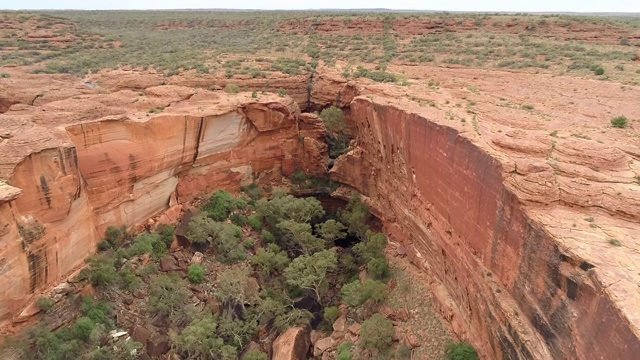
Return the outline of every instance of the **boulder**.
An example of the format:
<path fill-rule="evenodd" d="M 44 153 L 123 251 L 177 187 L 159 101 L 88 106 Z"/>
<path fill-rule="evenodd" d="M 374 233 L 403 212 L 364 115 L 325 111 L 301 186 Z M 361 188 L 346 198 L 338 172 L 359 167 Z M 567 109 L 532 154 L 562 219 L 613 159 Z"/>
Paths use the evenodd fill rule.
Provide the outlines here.
<path fill-rule="evenodd" d="M 180 270 L 180 268 L 177 264 L 175 258 L 169 255 L 164 257 L 160 260 L 160 271 L 167 272 Z"/>
<path fill-rule="evenodd" d="M 317 341 L 314 345 L 314 356 L 317 356 L 316 357 L 320 356 L 328 350 L 333 349 L 337 346 L 337 342 L 331 337 L 327 337 Z"/>
<path fill-rule="evenodd" d="M 272 360 L 306 360 L 310 345 L 309 330 L 305 327 L 295 327 L 287 330 L 278 337 L 273 344 L 273 353 Z"/>
<path fill-rule="evenodd" d="M 151 357 L 158 357 L 168 352 L 170 348 L 169 344 L 169 340 L 167 336 L 160 335 L 156 335 L 147 341 L 147 354 Z"/>
<path fill-rule="evenodd" d="M 196 252 L 193 256 L 190 263 L 193 264 L 201 264 L 203 260 L 203 254 L 200 252 Z"/>
<path fill-rule="evenodd" d="M 149 330 L 142 326 L 138 325 L 136 325 L 133 329 L 132 334 L 132 338 L 133 340 L 142 344 L 145 344 L 148 340 L 150 336 Z"/>

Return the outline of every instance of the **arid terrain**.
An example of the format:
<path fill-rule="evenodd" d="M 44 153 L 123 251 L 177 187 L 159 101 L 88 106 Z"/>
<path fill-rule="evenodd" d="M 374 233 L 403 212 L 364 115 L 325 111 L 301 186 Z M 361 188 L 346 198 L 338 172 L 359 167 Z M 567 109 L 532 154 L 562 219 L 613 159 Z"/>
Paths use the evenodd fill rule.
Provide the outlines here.
<path fill-rule="evenodd" d="M 256 12 L 0 12 L 0 294 L 0 355 L 5 358 L 283 359 L 635 359 L 640 350 L 640 139 L 635 127 L 640 119 L 640 18 L 631 17 L 507 14 Z"/>

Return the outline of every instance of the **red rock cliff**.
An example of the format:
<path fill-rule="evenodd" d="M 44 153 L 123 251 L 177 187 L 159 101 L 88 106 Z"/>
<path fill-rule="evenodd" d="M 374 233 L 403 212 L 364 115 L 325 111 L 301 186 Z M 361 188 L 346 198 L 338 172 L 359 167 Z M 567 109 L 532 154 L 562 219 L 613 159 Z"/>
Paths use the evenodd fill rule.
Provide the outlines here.
<path fill-rule="evenodd" d="M 134 227 L 169 208 L 170 204 L 185 203 L 220 188 L 238 190 L 241 185 L 288 176 L 300 167 L 317 174 L 325 171 L 327 148 L 322 146 L 324 127 L 318 118 L 309 114 L 304 117 L 303 126 L 298 127 L 299 107 L 291 98 L 263 94 L 258 101 L 247 94 L 228 95 L 173 86 L 146 88 L 144 96 L 125 90 L 107 95 L 99 94 L 49 103 L 39 107 L 15 105 L 0 117 L 8 138 L 0 143 L 0 152 L 6 155 L 0 162 L 0 193 L 0 275 L 3 285 L 0 291 L 0 324 L 18 315 L 22 309 L 44 289 L 62 280 L 83 264 L 86 257 L 93 253 L 106 228 L 112 225 Z M 159 115 L 136 109 L 139 100 L 147 103 L 140 108 L 145 109 L 169 103 Z"/>
<path fill-rule="evenodd" d="M 620 297 L 636 285 L 632 281 L 627 288 L 612 288 L 607 277 L 615 268 L 598 256 L 587 257 L 551 235 L 546 227 L 557 227 L 562 218 L 539 220 L 539 214 L 562 211 L 551 206 L 541 209 L 530 202 L 520 200 L 523 187 L 506 176 L 513 170 L 508 159 L 491 153 L 454 128 L 442 125 L 380 98 L 373 101 L 360 96 L 351 103 L 351 117 L 357 127 L 357 148 L 337 161 L 332 171 L 333 179 L 352 186 L 364 194 L 394 240 L 403 242 L 413 262 L 434 276 L 433 288 L 441 311 L 457 332 L 474 343 L 485 358 L 523 359 L 633 359 L 640 353 L 636 316 Z M 623 283 L 632 279 L 618 279 Z M 560 203 L 566 208 L 572 204 Z"/>

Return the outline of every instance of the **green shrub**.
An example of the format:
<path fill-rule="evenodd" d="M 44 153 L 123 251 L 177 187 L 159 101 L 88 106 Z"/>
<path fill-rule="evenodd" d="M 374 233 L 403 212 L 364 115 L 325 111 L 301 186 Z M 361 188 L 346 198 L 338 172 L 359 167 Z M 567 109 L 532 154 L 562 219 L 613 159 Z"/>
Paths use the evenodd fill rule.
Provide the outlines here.
<path fill-rule="evenodd" d="M 331 306 L 324 309 L 324 313 L 323 315 L 324 319 L 328 324 L 332 324 L 339 318 L 340 314 L 339 308 L 335 306 Z"/>
<path fill-rule="evenodd" d="M 379 280 L 383 280 L 389 277 L 390 271 L 386 258 L 382 257 L 378 257 L 370 260 L 367 265 L 368 272 L 374 279 Z"/>
<path fill-rule="evenodd" d="M 301 170 L 297 170 L 291 177 L 291 181 L 295 184 L 303 184 L 307 179 L 306 173 L 305 172 Z"/>
<path fill-rule="evenodd" d="M 258 96 L 257 91 L 253 91 L 252 94 L 252 98 L 257 98 Z"/>
<path fill-rule="evenodd" d="M 53 308 L 55 304 L 54 300 L 47 296 L 41 296 L 36 302 L 35 304 L 37 308 L 44 312 L 48 312 Z"/>
<path fill-rule="evenodd" d="M 357 308 L 369 300 L 379 304 L 383 303 L 386 299 L 387 295 L 385 284 L 375 280 L 367 279 L 362 283 L 358 280 L 356 280 L 343 286 L 342 293 L 343 301 L 345 302 L 353 308 Z"/>
<path fill-rule="evenodd" d="M 235 214 L 231 214 L 230 219 L 233 224 L 238 226 L 242 227 L 246 224 L 247 218 L 244 216 L 245 215 L 233 213 Z"/>
<path fill-rule="evenodd" d="M 122 288 L 131 291 L 133 291 L 140 288 L 142 282 L 135 273 L 128 269 L 126 270 L 121 270 L 119 274 L 121 279 Z"/>
<path fill-rule="evenodd" d="M 234 84 L 226 84 L 224 90 L 226 92 L 232 94 L 236 94 L 240 92 L 240 89 L 238 85 Z"/>
<path fill-rule="evenodd" d="M 249 198 L 254 200 L 258 200 L 262 198 L 264 194 L 263 190 L 257 184 L 253 183 L 241 189 Z"/>
<path fill-rule="evenodd" d="M 173 243 L 175 231 L 175 227 L 170 225 L 164 225 L 159 227 L 156 231 L 156 233 L 160 235 L 161 239 L 165 244 L 167 248 L 168 249 L 171 245 Z"/>
<path fill-rule="evenodd" d="M 266 230 L 263 230 L 262 233 L 262 237 L 265 242 L 269 244 L 277 242 L 276 241 L 276 237 L 270 232 Z"/>
<path fill-rule="evenodd" d="M 106 286 L 114 282 L 118 276 L 114 264 L 114 259 L 105 253 L 91 257 L 86 262 L 90 265 L 80 273 L 87 277 L 94 286 Z"/>
<path fill-rule="evenodd" d="M 251 259 L 252 264 L 258 267 L 262 274 L 268 276 L 273 273 L 276 272 L 280 273 L 288 266 L 290 261 L 286 253 L 279 248 L 276 244 L 270 243 L 264 248 L 260 248 L 257 252 Z"/>
<path fill-rule="evenodd" d="M 462 342 L 458 343 L 450 343 L 447 347 L 445 354 L 445 360 L 479 360 L 476 350 L 469 344 Z"/>
<path fill-rule="evenodd" d="M 370 350 L 377 350 L 384 353 L 392 344 L 393 330 L 393 325 L 391 321 L 380 314 L 376 313 L 362 323 L 360 335 L 360 340 L 363 347 Z"/>
<path fill-rule="evenodd" d="M 212 195 L 207 204 L 202 209 L 208 213 L 209 217 L 217 221 L 222 221 L 226 219 L 229 215 L 231 211 L 237 208 L 235 198 L 228 192 L 223 190 L 219 190 Z"/>
<path fill-rule="evenodd" d="M 71 332 L 74 338 L 87 342 L 89 339 L 92 331 L 95 325 L 94 321 L 87 317 L 80 317 L 75 323 L 71 330 Z"/>
<path fill-rule="evenodd" d="M 616 117 L 611 120 L 611 125 L 616 128 L 623 128 L 627 127 L 628 123 L 628 118 L 625 116 L 621 115 Z"/>
<path fill-rule="evenodd" d="M 186 290 L 186 285 L 183 280 L 173 273 L 171 276 L 167 275 L 160 275 L 151 280 L 151 293 L 147 302 L 147 310 L 153 315 L 159 314 L 167 317 L 178 314 L 184 310 L 185 303 L 188 297 Z"/>
<path fill-rule="evenodd" d="M 606 72 L 605 71 L 603 67 L 599 65 L 594 65 L 596 66 L 592 66 L 591 70 L 592 70 L 594 74 L 600 76 L 598 75 L 602 75 Z"/>
<path fill-rule="evenodd" d="M 243 241 L 243 246 L 246 250 L 250 250 L 253 249 L 255 244 L 253 240 L 251 239 L 247 239 Z"/>
<path fill-rule="evenodd" d="M 188 272 L 187 277 L 189 281 L 195 284 L 199 284 L 203 282 L 205 275 L 205 271 L 203 267 L 197 264 L 191 264 L 188 268 Z"/>
<path fill-rule="evenodd" d="M 0 76 L 3 78 L 9 78 L 11 75 L 8 73 L 1 73 Z"/>
<path fill-rule="evenodd" d="M 248 216 L 247 223 L 250 227 L 256 231 L 260 231 L 262 229 L 263 225 L 263 224 L 259 216 L 255 215 Z"/>
<path fill-rule="evenodd" d="M 280 88 L 277 90 L 277 94 L 281 97 L 285 97 L 283 96 L 287 95 L 287 91 L 284 89 Z"/>
<path fill-rule="evenodd" d="M 219 354 L 224 343 L 224 341 L 216 336 L 217 324 L 216 320 L 209 313 L 201 318 L 196 318 L 178 335 L 174 333 L 171 334 L 171 341 L 177 352 L 182 355 L 188 358 L 207 358 L 214 357 Z"/>
<path fill-rule="evenodd" d="M 337 360 L 352 360 L 353 356 L 351 352 L 353 345 L 351 342 L 347 342 L 338 346 L 337 351 Z"/>

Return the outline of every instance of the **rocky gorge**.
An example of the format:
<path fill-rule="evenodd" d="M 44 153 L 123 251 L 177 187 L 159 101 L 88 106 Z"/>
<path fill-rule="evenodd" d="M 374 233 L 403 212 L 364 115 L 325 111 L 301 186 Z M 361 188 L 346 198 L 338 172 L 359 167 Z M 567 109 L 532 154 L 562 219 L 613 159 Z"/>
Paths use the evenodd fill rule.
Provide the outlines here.
<path fill-rule="evenodd" d="M 569 104 L 543 90 L 539 76 L 442 68 L 437 75 L 443 81 L 442 90 L 429 93 L 426 99 L 438 106 L 421 106 L 426 86 L 419 82 L 408 89 L 347 80 L 322 68 L 316 75 L 284 79 L 280 85 L 291 97 L 259 92 L 265 83 L 255 80 L 238 84 L 258 93 L 227 94 L 206 89 L 225 84 L 217 79 L 184 75 L 166 80 L 155 74 L 129 71 L 104 72 L 82 80 L 69 76 L 16 74 L 2 82 L 0 129 L 0 270 L 4 285 L 0 293 L 0 321 L 10 325 L 36 296 L 73 274 L 94 251 L 108 225 L 139 228 L 155 217 L 153 224 L 175 222 L 190 202 L 217 189 L 237 190 L 243 183 L 276 181 L 299 170 L 321 176 L 325 174 L 342 185 L 335 197 L 354 189 L 361 192 L 392 242 L 402 244 L 412 262 L 433 277 L 431 287 L 442 315 L 458 336 L 471 342 L 483 357 L 512 359 L 601 358 L 631 359 L 640 350 L 638 300 L 638 221 L 640 215 L 636 169 L 640 148 L 634 130 L 620 130 L 615 145 L 597 123 L 584 127 L 589 139 L 575 137 L 568 120 L 583 117 L 608 122 L 595 99 L 613 93 L 620 104 L 630 103 L 640 92 L 639 88 L 615 92 L 613 83 L 591 92 L 585 80 L 571 79 L 550 86 L 559 94 L 572 87 L 579 88 L 580 104 Z M 322 122 L 308 111 L 331 105 L 344 108 L 354 138 L 350 151 L 329 164 Z M 454 77 L 491 91 L 492 96 L 479 95 L 474 109 L 460 109 L 450 104 L 470 96 L 463 86 L 443 82 Z M 510 102 L 551 103 L 545 113 L 523 112 L 495 98 L 502 96 Z M 513 80 L 528 87 L 491 89 Z M 451 121 L 466 112 L 471 122 Z M 613 247 L 608 241 L 614 237 L 625 246 Z M 639 115 L 627 106 L 629 117 Z"/>

